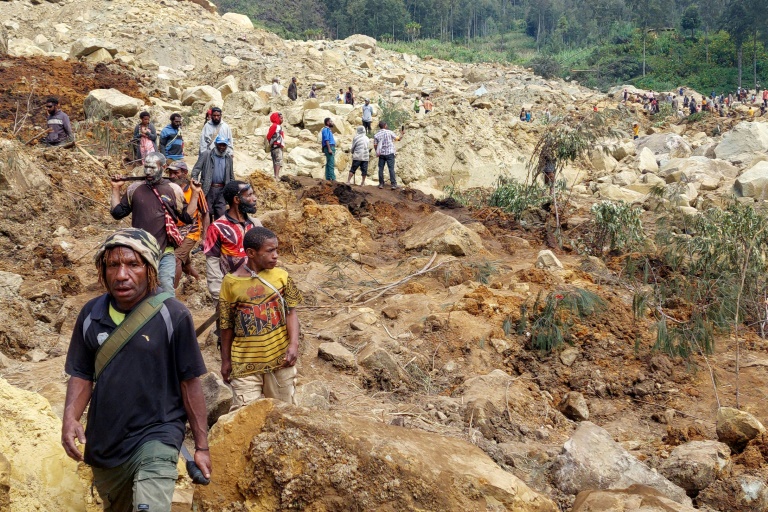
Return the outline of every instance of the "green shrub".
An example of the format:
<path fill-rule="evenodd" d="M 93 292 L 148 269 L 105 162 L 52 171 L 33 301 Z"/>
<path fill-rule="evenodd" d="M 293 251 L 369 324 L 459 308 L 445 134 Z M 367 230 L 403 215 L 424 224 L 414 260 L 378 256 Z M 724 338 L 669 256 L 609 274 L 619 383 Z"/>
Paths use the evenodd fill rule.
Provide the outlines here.
<path fill-rule="evenodd" d="M 398 107 L 392 103 L 382 99 L 378 99 L 378 105 L 380 109 L 380 120 L 387 124 L 390 130 L 396 130 L 410 120 L 411 114 L 406 110 Z"/>
<path fill-rule="evenodd" d="M 506 212 L 513 214 L 516 220 L 519 219 L 522 213 L 529 208 L 536 207 L 540 207 L 546 202 L 551 200 L 548 189 L 537 182 L 530 184 L 521 183 L 509 177 L 500 176 L 496 187 L 489 198 L 488 203 L 491 206 L 500 208 Z"/>
<path fill-rule="evenodd" d="M 605 310 L 605 302 L 595 293 L 579 288 L 569 288 L 569 289 L 551 291 L 542 301 L 542 292 L 539 293 L 531 309 L 530 328 L 531 341 L 533 348 L 543 352 L 550 352 L 565 343 L 571 341 L 571 328 L 577 319 L 582 319 Z M 525 316 L 521 315 L 521 324 L 530 320 Z M 525 311 L 521 306 L 521 314 Z"/>
<path fill-rule="evenodd" d="M 590 254 L 602 256 L 607 248 L 609 252 L 634 250 L 642 244 L 645 239 L 641 219 L 642 210 L 623 202 L 601 201 L 592 206 L 590 211 L 593 217 L 592 221 L 593 227 L 581 241 Z"/>

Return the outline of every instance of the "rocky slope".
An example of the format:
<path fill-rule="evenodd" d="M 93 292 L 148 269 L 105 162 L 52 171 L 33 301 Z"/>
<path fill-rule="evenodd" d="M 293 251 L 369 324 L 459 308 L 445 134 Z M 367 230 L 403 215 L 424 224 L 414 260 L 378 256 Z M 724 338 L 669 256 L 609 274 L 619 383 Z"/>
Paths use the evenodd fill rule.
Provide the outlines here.
<path fill-rule="evenodd" d="M 56 503 L 73 510 L 98 509 L 83 467 L 78 481 L 56 442 L 64 391 L 63 358 L 77 310 L 100 290 L 92 271 L 91 254 L 116 223 L 107 215 L 108 174 L 126 171 L 120 150 L 141 109 L 148 109 L 160 127 L 173 111 L 185 115 L 189 156 L 195 154 L 204 108 L 217 103 L 235 130 L 236 170 L 257 190 L 261 221 L 280 234 L 281 264 L 293 274 L 307 301 L 300 310 L 303 331 L 296 410 L 265 402 L 219 420 L 213 430 L 214 462 L 222 478 L 194 495 L 198 506 L 213 510 L 349 510 L 357 498 L 366 510 L 640 510 L 768 510 L 768 441 L 762 423 L 768 373 L 763 340 L 748 332 L 742 356 L 741 411 L 719 407 L 707 372 L 691 373 L 684 362 L 655 352 L 648 324 L 632 317 L 632 296 L 609 265 L 565 251 L 539 254 L 545 241 L 544 212 L 529 212 L 523 224 L 494 209 L 441 208 L 427 192 L 492 184 L 502 172 L 525 179 L 525 165 L 538 138 L 547 128 L 538 114 L 548 107 L 556 117 L 616 106 L 616 100 L 569 83 L 543 80 L 520 68 L 443 62 L 384 51 L 368 38 L 313 42 L 286 41 L 254 29 L 235 15 L 219 16 L 196 2 L 111 0 L 51 3 L 1 2 L 10 55 L 0 62 L 0 251 L 0 427 L 0 510 L 26 511 Z M 651 120 L 632 106 L 622 110 L 618 136 L 566 171 L 575 207 L 563 229 L 575 229 L 597 199 L 621 199 L 645 205 L 652 226 L 652 209 L 660 200 L 693 214 L 736 194 L 749 203 L 768 198 L 768 124 L 736 108 L 733 117 L 690 122 Z M 409 187 L 396 193 L 323 182 L 317 136 L 323 117 L 336 118 L 340 148 L 348 148 L 360 110 L 331 102 L 338 89 L 351 85 L 360 97 L 381 98 L 409 112 L 416 94 L 431 93 L 437 107 L 429 116 L 411 114 L 398 153 L 398 173 Z M 606 311 L 573 325 L 573 344 L 549 355 L 535 351 L 520 319 L 540 294 L 564 293 L 577 287 L 592 291 L 606 300 Z M 44 122 L 36 108 L 48 94 L 59 94 L 77 124 L 82 151 L 21 146 Z M 263 144 L 269 111 L 282 110 L 288 125 L 287 180 L 274 183 Z M 227 410 L 227 393 L 217 378 L 217 352 L 203 336 L 210 423 Z M 732 404 L 734 357 L 724 342 L 710 360 L 724 406 Z M 317 102 L 269 96 L 272 77 L 299 77 L 301 97 L 312 82 L 320 86 Z M 200 323 L 214 307 L 203 284 L 184 279 L 178 292 Z M 193 496 L 188 480 L 180 479 L 173 510 L 190 510 Z M 644 134 L 636 141 L 622 134 L 638 118 Z M 516 117 L 522 106 L 534 109 L 535 123 L 521 123 Z M 665 188 L 664 197 L 648 194 L 655 185 Z M 348 155 L 340 155 L 340 171 L 348 169 Z M 338 431 L 365 433 L 344 438 Z"/>

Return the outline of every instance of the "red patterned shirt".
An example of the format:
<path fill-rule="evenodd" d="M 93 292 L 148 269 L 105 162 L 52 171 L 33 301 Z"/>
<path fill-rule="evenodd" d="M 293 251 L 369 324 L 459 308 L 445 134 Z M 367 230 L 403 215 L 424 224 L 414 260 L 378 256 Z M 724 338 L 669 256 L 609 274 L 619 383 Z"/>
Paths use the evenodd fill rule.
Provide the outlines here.
<path fill-rule="evenodd" d="M 225 214 L 210 225 L 207 231 L 203 247 L 203 251 L 206 256 L 219 258 L 221 269 L 224 274 L 236 271 L 247 259 L 243 245 L 244 234 L 257 225 L 250 218 L 242 223 Z"/>

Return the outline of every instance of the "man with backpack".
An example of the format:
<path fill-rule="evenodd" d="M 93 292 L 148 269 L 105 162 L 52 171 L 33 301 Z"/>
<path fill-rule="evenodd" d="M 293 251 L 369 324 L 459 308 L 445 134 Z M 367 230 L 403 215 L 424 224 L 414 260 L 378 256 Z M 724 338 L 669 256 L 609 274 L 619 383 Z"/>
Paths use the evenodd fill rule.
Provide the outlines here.
<path fill-rule="evenodd" d="M 273 164 L 274 178 L 278 181 L 280 171 L 283 165 L 283 149 L 285 148 L 284 139 L 284 131 L 282 127 L 283 117 L 280 112 L 273 112 L 270 116 L 271 125 L 266 137 L 268 143 Z"/>
<path fill-rule="evenodd" d="M 67 353 L 65 370 L 70 376 L 67 386 L 61 441 L 67 455 L 77 461 L 85 461 L 93 469 L 94 483 L 108 511 L 127 512 L 137 510 L 170 510 L 178 473 L 176 468 L 188 418 L 195 444 L 194 462 L 207 480 L 212 475 L 207 433 L 207 416 L 205 400 L 199 377 L 207 372 L 198 344 L 191 315 L 187 308 L 168 293 L 159 291 L 158 273 L 161 249 L 152 234 L 140 229 L 128 228 L 117 231 L 108 237 L 97 252 L 95 260 L 99 283 L 106 287 L 106 293 L 88 302 L 78 316 Z M 87 426 L 84 430 L 79 420 L 88 406 Z M 75 441 L 85 445 L 82 453 Z"/>

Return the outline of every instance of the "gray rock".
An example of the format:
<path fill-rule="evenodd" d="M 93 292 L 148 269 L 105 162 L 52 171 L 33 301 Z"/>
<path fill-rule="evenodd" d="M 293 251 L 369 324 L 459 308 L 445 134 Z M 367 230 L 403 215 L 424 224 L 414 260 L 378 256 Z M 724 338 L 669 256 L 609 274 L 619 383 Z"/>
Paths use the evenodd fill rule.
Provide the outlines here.
<path fill-rule="evenodd" d="M 750 441 L 765 431 L 765 427 L 755 417 L 748 413 L 734 408 L 726 407 L 722 407 L 718 409 L 716 425 L 716 429 L 718 440 L 726 444 L 735 452 L 740 452 L 746 445 Z"/>
<path fill-rule="evenodd" d="M 762 160 L 752 167 L 737 178 L 734 184 L 734 190 L 739 197 L 746 197 L 763 200 L 768 199 L 768 162 Z"/>
<path fill-rule="evenodd" d="M 574 363 L 577 358 L 579 354 L 579 350 L 574 347 L 567 347 L 560 353 L 559 357 L 563 365 L 570 367 Z"/>
<path fill-rule="evenodd" d="M 730 450 L 726 444 L 715 441 L 692 441 L 681 445 L 674 448 L 670 455 L 660 466 L 660 472 L 670 480 L 687 491 L 699 491 L 706 488 L 722 475 L 730 471 Z"/>
<path fill-rule="evenodd" d="M 7 55 L 8 51 L 8 41 L 7 32 L 4 26 L 0 26 L 0 55 Z"/>
<path fill-rule="evenodd" d="M 768 152 L 768 124 L 757 122 L 747 122 L 745 121 L 740 123 L 735 127 L 724 135 L 722 140 L 715 149 L 715 154 L 718 159 L 726 160 L 732 162 L 749 163 L 756 156 Z"/>
<path fill-rule="evenodd" d="M 84 37 L 74 42 L 70 48 L 70 59 L 76 60 L 95 52 L 100 49 L 103 49 L 107 51 L 114 57 L 117 53 L 117 48 L 112 44 L 96 38 L 90 37 Z"/>
<path fill-rule="evenodd" d="M 194 86 L 183 90 L 181 99 L 182 105 L 187 106 L 191 105 L 197 102 L 206 104 L 211 103 L 217 105 L 221 105 L 223 101 L 222 94 L 220 91 L 210 86 L 205 85 L 203 86 Z"/>
<path fill-rule="evenodd" d="M 208 427 L 215 424 L 219 417 L 228 413 L 233 401 L 233 392 L 216 373 L 210 372 L 201 378 L 201 382 L 206 405 Z"/>
<path fill-rule="evenodd" d="M 568 392 L 559 405 L 559 410 L 567 417 L 575 421 L 585 421 L 589 419 L 589 411 L 588 406 L 584 397 L 580 392 Z"/>
<path fill-rule="evenodd" d="M 23 282 L 24 281 L 22 276 L 11 272 L 0 271 L 0 298 L 5 297 L 10 297 L 18 295 Z"/>
<path fill-rule="evenodd" d="M 137 114 L 144 105 L 142 100 L 128 96 L 116 89 L 97 89 L 91 91 L 84 101 L 84 107 L 87 117 L 103 118 L 106 117 L 132 117 Z"/>
<path fill-rule="evenodd" d="M 577 495 L 571 512 L 671 512 L 695 512 L 698 510 L 691 506 L 678 503 L 665 497 L 662 493 L 650 487 L 642 485 L 633 485 L 626 489 L 616 490 L 589 490 L 581 492 Z"/>
<path fill-rule="evenodd" d="M 358 364 L 362 367 L 369 371 L 380 373 L 383 377 L 387 378 L 392 385 L 397 386 L 401 381 L 408 380 L 407 377 L 398 364 L 393 356 L 377 343 L 371 341 L 358 355 Z"/>
<path fill-rule="evenodd" d="M 691 501 L 684 490 L 653 471 L 634 457 L 616 442 L 607 431 L 588 421 L 580 422 L 575 434 L 563 445 L 563 452 L 554 460 L 552 476 L 554 483 L 559 489 L 568 494 L 577 494 L 582 491 L 592 489 L 604 490 L 611 489 L 624 489 L 635 484 L 646 485 L 655 489 L 663 495 L 686 506 L 691 506 Z"/>
<path fill-rule="evenodd" d="M 350 328 L 354 331 L 365 331 L 367 327 L 368 324 L 365 323 L 361 321 L 354 321 L 350 323 Z"/>
<path fill-rule="evenodd" d="M 356 368 L 355 356 L 349 350 L 339 343 L 335 342 L 321 343 L 318 349 L 318 357 L 331 362 L 336 367 L 344 369 Z"/>
<path fill-rule="evenodd" d="M 537 267 L 542 268 L 549 268 L 547 269 L 556 268 L 560 269 L 564 268 L 562 264 L 552 251 L 548 250 L 543 250 L 538 253 L 536 264 Z"/>
<path fill-rule="evenodd" d="M 463 256 L 474 254 L 483 249 L 482 241 L 479 235 L 459 222 L 454 218 L 437 211 L 414 224 L 407 232 L 400 237 L 400 242 L 407 250 L 420 249 L 425 249 L 443 254 L 451 254 L 455 256 Z"/>
<path fill-rule="evenodd" d="M 303 407 L 314 408 L 323 410 L 327 410 L 330 406 L 330 393 L 327 387 L 320 381 L 312 381 L 308 383 L 297 387 L 295 397 L 296 405 Z"/>

